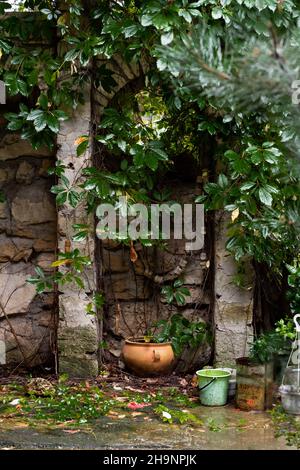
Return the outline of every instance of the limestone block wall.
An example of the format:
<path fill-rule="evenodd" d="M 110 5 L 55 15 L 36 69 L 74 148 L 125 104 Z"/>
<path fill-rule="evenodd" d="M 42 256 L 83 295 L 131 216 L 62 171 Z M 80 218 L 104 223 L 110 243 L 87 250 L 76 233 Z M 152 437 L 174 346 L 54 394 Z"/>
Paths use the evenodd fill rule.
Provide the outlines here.
<path fill-rule="evenodd" d="M 5 201 L 0 204 L 0 337 L 1 351 L 0 360 L 2 364 L 9 363 L 22 364 L 26 366 L 33 366 L 53 361 L 53 355 L 55 335 L 55 297 L 53 291 L 40 296 L 36 294 L 35 286 L 27 283 L 27 279 L 35 273 L 34 268 L 40 265 L 47 273 L 53 260 L 56 247 L 56 210 L 54 198 L 49 191 L 52 183 L 47 173 L 48 168 L 54 165 L 55 155 L 46 149 L 34 151 L 30 145 L 13 134 L 5 134 L 0 141 L 0 188 L 5 195 Z"/>
<path fill-rule="evenodd" d="M 85 286 L 84 290 L 78 288 L 78 286 L 69 284 L 60 289 L 59 302 L 59 319 L 57 335 L 59 362 L 59 370 L 72 376 L 95 376 L 98 372 L 98 353 L 99 345 L 98 322 L 96 317 L 86 314 L 86 306 L 90 302 L 95 286 L 96 269 L 94 264 L 85 270 L 83 277 Z M 57 158 L 67 166 L 65 173 L 71 184 L 82 169 L 92 164 L 92 152 L 91 147 L 80 159 L 76 155 L 76 145 L 75 140 L 82 135 L 90 135 L 90 129 L 92 117 L 89 90 L 87 89 L 85 105 L 79 107 L 73 115 L 70 120 L 63 122 L 57 138 Z M 72 226 L 77 223 L 88 224 L 93 228 L 93 216 L 88 216 L 82 206 L 74 209 L 67 203 L 58 208 L 58 244 L 59 250 L 64 252 L 66 240 L 71 242 L 74 231 Z M 94 262 L 94 237 L 92 236 L 85 242 L 72 242 L 71 249 L 77 248 Z"/>

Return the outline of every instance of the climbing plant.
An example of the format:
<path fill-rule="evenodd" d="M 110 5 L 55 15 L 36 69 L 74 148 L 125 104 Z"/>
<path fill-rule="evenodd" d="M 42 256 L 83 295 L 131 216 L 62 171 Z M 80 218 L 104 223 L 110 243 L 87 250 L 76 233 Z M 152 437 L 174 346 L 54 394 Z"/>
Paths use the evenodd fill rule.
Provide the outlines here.
<path fill-rule="evenodd" d="M 214 136 L 217 146 L 215 156 L 217 180 L 208 182 L 203 196 L 196 201 L 205 203 L 208 209 L 225 209 L 232 215 L 227 247 L 239 262 L 251 257 L 259 262 L 267 261 L 270 268 L 280 276 L 286 262 L 290 263 L 299 245 L 297 222 L 299 218 L 299 178 L 291 163 L 298 148 L 297 136 L 298 126 L 291 103 L 291 82 L 299 77 L 299 66 L 296 56 L 300 9 L 298 2 L 291 0 L 200 0 L 193 2 L 185 0 L 124 0 L 119 2 L 72 0 L 57 3 L 43 0 L 23 0 L 13 9 L 13 1 L 0 1 L 0 28 L 0 78 L 5 81 L 9 97 L 18 97 L 18 107 L 5 114 L 9 131 L 17 131 L 36 148 L 42 145 L 53 146 L 61 124 L 84 99 L 83 90 L 87 82 L 95 89 L 100 86 L 109 93 L 116 84 L 114 74 L 105 64 L 95 60 L 99 56 L 112 61 L 117 53 L 128 63 L 148 63 L 145 81 L 145 95 L 135 94 L 133 108 L 108 108 L 100 125 L 93 136 L 96 143 L 103 145 L 116 156 L 114 168 L 87 167 L 79 178 L 71 184 L 60 161 L 52 171 L 60 180 L 52 189 L 58 205 L 69 203 L 73 208 L 82 203 L 91 212 L 100 200 L 115 201 L 120 194 L 126 194 L 132 202 L 166 198 L 167 191 L 159 187 L 162 176 L 171 167 L 176 150 L 187 150 L 197 159 L 199 142 L 207 135 Z M 79 136 L 76 142 L 78 159 L 82 156 L 90 142 L 87 136 Z M 89 234 L 89 227 L 77 225 L 75 239 L 80 240 Z M 80 254 L 74 253 L 66 260 L 61 253 L 58 263 L 72 266 Z M 155 122 L 151 122 L 150 115 L 160 116 Z"/>

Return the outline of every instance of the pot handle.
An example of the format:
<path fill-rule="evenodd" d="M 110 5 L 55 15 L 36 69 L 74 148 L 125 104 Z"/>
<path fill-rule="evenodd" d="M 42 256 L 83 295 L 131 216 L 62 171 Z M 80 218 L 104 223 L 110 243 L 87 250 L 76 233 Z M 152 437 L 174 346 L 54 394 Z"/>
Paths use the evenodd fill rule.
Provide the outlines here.
<path fill-rule="evenodd" d="M 153 351 L 153 362 L 157 362 L 160 361 L 160 355 L 158 351 L 154 350 Z"/>
<path fill-rule="evenodd" d="M 296 328 L 296 331 L 299 332 L 300 332 L 300 324 L 299 322 L 300 318 L 300 314 L 296 314 L 293 318 Z"/>
<path fill-rule="evenodd" d="M 216 377 L 212 379 L 212 380 L 202 387 L 199 388 L 199 391 L 201 391 L 205 389 L 206 388 L 216 380 Z"/>

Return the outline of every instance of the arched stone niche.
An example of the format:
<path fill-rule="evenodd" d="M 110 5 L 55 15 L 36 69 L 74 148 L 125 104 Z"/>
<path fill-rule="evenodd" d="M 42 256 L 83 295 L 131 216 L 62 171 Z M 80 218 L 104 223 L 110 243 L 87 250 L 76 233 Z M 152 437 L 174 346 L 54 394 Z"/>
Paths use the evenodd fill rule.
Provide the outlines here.
<path fill-rule="evenodd" d="M 99 369 L 99 343 L 103 338 L 108 344 L 107 359 L 119 361 L 122 341 L 126 335 L 142 334 L 145 328 L 145 317 L 149 323 L 162 317 L 167 318 L 172 313 L 167 305 L 160 300 L 158 306 L 154 299 L 155 295 L 149 286 L 143 272 L 137 272 L 138 263 L 133 267 L 128 254 L 123 248 L 110 246 L 103 244 L 99 258 L 99 241 L 91 236 L 88 241 L 72 243 L 72 248 L 77 247 L 91 257 L 93 263 L 85 272 L 85 290 L 79 290 L 74 286 L 67 285 L 59 294 L 58 348 L 59 370 L 73 376 L 96 376 Z M 216 242 L 213 235 L 206 238 L 206 245 L 196 256 L 188 258 L 183 274 L 191 295 L 183 312 L 189 318 L 211 322 L 215 332 L 214 357 L 219 365 L 233 365 L 235 358 L 246 354 L 248 346 L 247 342 L 252 336 L 252 290 L 244 291 L 232 286 L 232 278 L 235 272 L 234 262 L 225 253 L 226 224 L 217 221 Z M 104 58 L 97 58 L 97 65 L 105 64 L 110 69 L 117 84 L 109 94 L 101 85 L 97 89 L 90 83 L 85 90 L 85 104 L 77 109 L 70 120 L 63 123 L 57 138 L 57 159 L 63 162 L 67 168 L 66 175 L 71 182 L 82 168 L 95 164 L 92 144 L 83 156 L 77 158 L 75 140 L 81 135 L 92 135 L 101 118 L 104 110 L 122 89 L 139 80 L 143 83 L 143 76 L 147 70 L 146 63 L 126 64 L 119 55 L 107 62 Z M 65 241 L 71 239 L 73 234 L 72 225 L 76 223 L 90 223 L 93 227 L 94 221 L 81 207 L 74 209 L 66 204 L 58 209 L 58 245 L 61 250 L 65 250 Z M 101 318 L 86 314 L 86 306 L 91 300 L 92 292 L 99 286 L 99 281 L 105 287 L 107 298 L 104 326 Z M 182 201 L 192 202 L 197 191 L 197 184 L 187 185 L 181 184 L 178 192 Z M 170 264 L 178 262 L 187 255 L 182 247 L 178 245 L 169 257 Z M 211 282 L 207 288 L 205 281 L 209 270 Z"/>

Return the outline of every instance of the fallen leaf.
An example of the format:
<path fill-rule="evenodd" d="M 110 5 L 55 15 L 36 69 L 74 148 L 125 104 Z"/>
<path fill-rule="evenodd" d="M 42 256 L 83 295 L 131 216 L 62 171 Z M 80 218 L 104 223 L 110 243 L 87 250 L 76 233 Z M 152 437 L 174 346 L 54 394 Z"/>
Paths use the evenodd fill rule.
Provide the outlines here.
<path fill-rule="evenodd" d="M 125 389 L 128 390 L 129 390 L 136 393 L 145 393 L 145 390 L 140 389 L 131 387 L 132 386 L 126 386 Z"/>
<path fill-rule="evenodd" d="M 74 423 L 74 420 L 68 420 L 62 423 L 56 424 L 56 428 L 57 427 L 61 428 L 66 426 L 66 425 L 70 423 Z"/>
<path fill-rule="evenodd" d="M 131 416 L 134 417 L 139 416 L 144 414 L 141 412 L 133 412 L 132 411 Z"/>
<path fill-rule="evenodd" d="M 10 405 L 14 406 L 19 405 L 20 401 L 20 399 L 16 399 L 12 400 L 10 403 L 9 401 L 9 405 Z"/>
<path fill-rule="evenodd" d="M 90 389 L 90 384 L 88 380 L 87 381 L 86 379 L 85 384 L 86 389 Z"/>
<path fill-rule="evenodd" d="M 149 384 L 154 384 L 158 383 L 158 379 L 152 378 L 147 378 L 146 382 Z"/>
<path fill-rule="evenodd" d="M 113 389 L 116 391 L 122 391 L 123 390 L 122 387 L 121 387 L 117 385 L 113 385 Z"/>
<path fill-rule="evenodd" d="M 180 380 L 179 383 L 181 386 L 186 387 L 188 384 L 187 380 L 183 378 L 183 379 Z"/>
<path fill-rule="evenodd" d="M 123 419 L 127 416 L 124 414 L 122 415 L 118 415 L 118 419 Z"/>
<path fill-rule="evenodd" d="M 171 419 L 172 418 L 171 414 L 165 411 L 162 411 L 162 416 L 167 419 Z"/>
<path fill-rule="evenodd" d="M 127 404 L 128 408 L 135 410 L 138 409 L 146 407 L 151 406 L 151 403 L 143 403 L 131 402 Z"/>
<path fill-rule="evenodd" d="M 194 375 L 191 382 L 192 387 L 196 388 L 197 386 L 198 388 L 198 377 L 195 375 Z"/>
<path fill-rule="evenodd" d="M 14 422 L 14 427 L 17 428 L 26 428 L 30 425 L 29 424 L 22 422 Z"/>
<path fill-rule="evenodd" d="M 63 430 L 63 432 L 71 434 L 75 434 L 80 432 L 80 430 Z"/>

